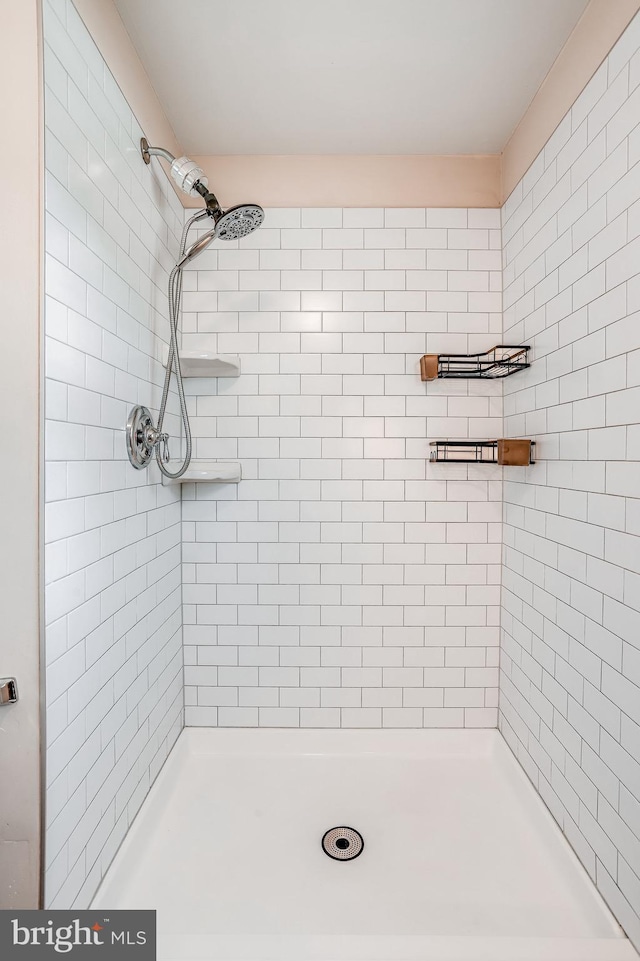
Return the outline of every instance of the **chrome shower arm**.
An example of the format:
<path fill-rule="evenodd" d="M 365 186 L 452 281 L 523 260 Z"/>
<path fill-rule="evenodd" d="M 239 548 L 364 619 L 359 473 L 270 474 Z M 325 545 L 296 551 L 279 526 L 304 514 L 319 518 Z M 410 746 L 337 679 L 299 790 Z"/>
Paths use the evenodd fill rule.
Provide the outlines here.
<path fill-rule="evenodd" d="M 164 159 L 169 163 L 172 164 L 176 159 L 170 152 L 163 148 L 150 146 L 147 140 L 143 136 L 140 143 L 141 151 L 144 162 L 148 165 L 150 164 L 151 156 L 158 156 Z"/>

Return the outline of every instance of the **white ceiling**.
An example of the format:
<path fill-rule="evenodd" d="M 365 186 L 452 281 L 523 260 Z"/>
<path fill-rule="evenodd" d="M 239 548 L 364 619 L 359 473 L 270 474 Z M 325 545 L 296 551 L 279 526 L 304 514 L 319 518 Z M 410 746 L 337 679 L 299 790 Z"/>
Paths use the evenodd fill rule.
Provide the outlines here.
<path fill-rule="evenodd" d="M 436 154 L 497 153 L 504 146 L 585 7 L 588 0 L 151 0 L 114 0 L 178 138 L 187 154 Z"/>

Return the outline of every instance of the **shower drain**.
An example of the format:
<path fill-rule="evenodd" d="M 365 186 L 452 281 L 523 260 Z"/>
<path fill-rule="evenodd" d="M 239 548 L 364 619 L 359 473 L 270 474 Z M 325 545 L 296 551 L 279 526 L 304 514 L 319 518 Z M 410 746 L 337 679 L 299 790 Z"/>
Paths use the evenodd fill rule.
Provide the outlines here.
<path fill-rule="evenodd" d="M 364 847 L 364 842 L 362 836 L 355 829 L 345 826 L 339 826 L 328 830 L 322 838 L 322 847 L 325 853 L 333 859 L 344 861 L 356 859 L 362 852 Z"/>

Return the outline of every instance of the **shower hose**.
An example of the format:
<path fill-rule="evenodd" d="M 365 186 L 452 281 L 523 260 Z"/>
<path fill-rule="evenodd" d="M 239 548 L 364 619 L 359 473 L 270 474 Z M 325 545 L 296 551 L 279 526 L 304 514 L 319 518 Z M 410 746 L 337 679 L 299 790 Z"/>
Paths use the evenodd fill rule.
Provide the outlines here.
<path fill-rule="evenodd" d="M 181 477 L 189 467 L 192 453 L 192 440 L 181 369 L 178 342 L 178 329 L 181 305 L 183 268 L 180 263 L 185 253 L 188 234 L 191 227 L 195 222 L 208 216 L 208 212 L 204 211 L 196 214 L 188 220 L 183 229 L 180 246 L 180 259 L 170 273 L 168 288 L 168 298 L 170 337 L 169 351 L 157 427 L 159 441 L 155 448 L 156 459 L 160 470 L 166 477 L 175 479 Z M 168 435 L 162 432 L 172 374 L 174 370 L 185 439 L 185 456 L 181 467 L 175 472 L 170 471 L 166 465 L 169 459 Z"/>

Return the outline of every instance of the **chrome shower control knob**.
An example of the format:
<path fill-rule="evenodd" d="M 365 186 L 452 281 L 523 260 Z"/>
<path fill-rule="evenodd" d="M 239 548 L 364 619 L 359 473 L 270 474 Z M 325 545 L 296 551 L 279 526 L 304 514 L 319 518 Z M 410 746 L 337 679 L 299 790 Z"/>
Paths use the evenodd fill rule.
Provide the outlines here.
<path fill-rule="evenodd" d="M 165 435 L 161 434 L 152 424 L 147 424 L 144 429 L 139 431 L 139 438 L 151 452 Z"/>
<path fill-rule="evenodd" d="M 150 411 L 145 406 L 137 405 L 130 412 L 126 427 L 126 439 L 127 453 L 132 466 L 139 470 L 146 468 L 152 458 L 155 446 L 163 435 L 155 428 Z"/>

